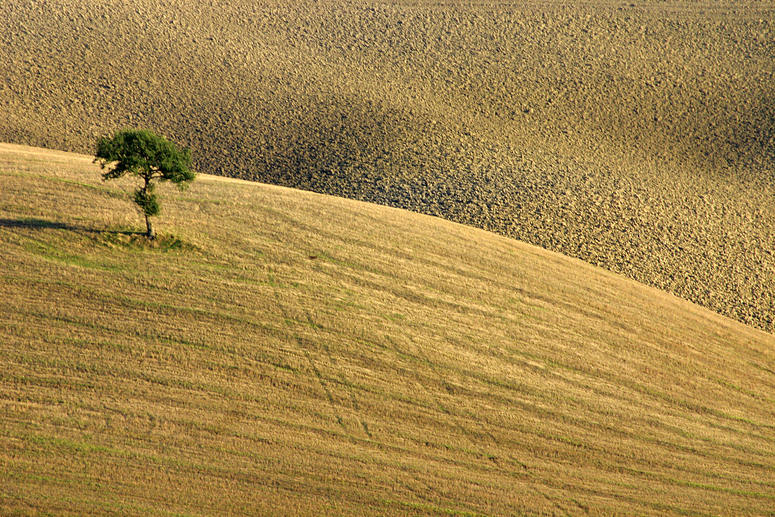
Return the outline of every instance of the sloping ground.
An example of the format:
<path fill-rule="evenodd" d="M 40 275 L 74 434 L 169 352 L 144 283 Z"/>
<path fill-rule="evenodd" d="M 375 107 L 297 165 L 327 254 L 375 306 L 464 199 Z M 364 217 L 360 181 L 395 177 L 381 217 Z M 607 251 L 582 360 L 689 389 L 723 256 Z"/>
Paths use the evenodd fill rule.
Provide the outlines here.
<path fill-rule="evenodd" d="M 559 254 L 440 219 L 328 196 L 202 175 L 187 193 L 164 188 L 160 244 L 152 249 L 124 231 L 142 225 L 126 198 L 127 184 L 102 183 L 88 157 L 15 146 L 0 145 L 0 513 L 79 515 L 90 513 L 148 514 L 525 515 L 603 514 L 770 515 L 775 504 L 775 338 L 673 296 Z"/>
<path fill-rule="evenodd" d="M 124 126 L 153 128 L 193 148 L 199 170 L 301 188 L 411 209 L 488 229 L 576 257 L 661 288 L 752 325 L 775 330 L 775 76 L 775 11 L 770 2 L 594 2 L 569 5 L 564 2 L 292 2 L 220 1 L 209 6 L 183 0 L 58 0 L 0 4 L 0 140 L 92 153 L 96 138 Z"/>

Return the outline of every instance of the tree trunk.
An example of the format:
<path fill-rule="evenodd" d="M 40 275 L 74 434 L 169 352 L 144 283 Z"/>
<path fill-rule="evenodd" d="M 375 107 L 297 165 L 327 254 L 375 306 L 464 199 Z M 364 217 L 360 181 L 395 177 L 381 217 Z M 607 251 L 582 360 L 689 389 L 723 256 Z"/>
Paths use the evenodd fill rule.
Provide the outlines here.
<path fill-rule="evenodd" d="M 148 189 L 150 181 L 150 176 L 143 176 L 144 181 L 144 185 L 142 189 L 146 205 L 142 207 L 144 214 L 146 222 L 147 230 L 146 235 L 149 240 L 154 240 L 155 237 L 151 223 L 150 218 L 147 211 L 148 209 L 147 205 L 148 199 Z"/>
<path fill-rule="evenodd" d="M 145 215 L 145 218 L 147 227 L 147 231 L 146 235 L 149 240 L 154 240 L 155 238 L 155 234 L 154 234 L 150 219 L 148 215 Z"/>

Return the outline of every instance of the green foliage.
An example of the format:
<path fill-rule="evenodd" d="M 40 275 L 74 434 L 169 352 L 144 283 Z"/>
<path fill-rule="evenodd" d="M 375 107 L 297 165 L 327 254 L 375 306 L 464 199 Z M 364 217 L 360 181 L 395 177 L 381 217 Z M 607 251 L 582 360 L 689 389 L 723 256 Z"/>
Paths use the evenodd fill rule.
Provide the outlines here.
<path fill-rule="evenodd" d="M 104 137 L 98 140 L 95 162 L 98 161 L 103 169 L 108 169 L 103 175 L 104 180 L 122 177 L 126 172 L 148 180 L 157 179 L 171 181 L 183 188 L 190 182 L 194 180 L 195 175 L 190 169 L 190 152 L 187 148 L 180 149 L 173 143 L 158 135 L 148 130 L 123 130 L 115 133 L 112 138 Z"/>
<path fill-rule="evenodd" d="M 142 178 L 143 184 L 135 191 L 134 200 L 146 219 L 148 238 L 154 237 L 151 223 L 149 217 L 158 215 L 160 211 L 159 201 L 154 193 L 155 181 L 169 181 L 176 184 L 183 190 L 195 179 L 195 174 L 190 168 L 190 151 L 186 148 L 178 148 L 175 144 L 148 130 L 123 130 L 115 133 L 112 138 L 104 137 L 99 139 L 94 161 L 99 163 L 104 172 L 102 176 L 103 180 L 116 179 L 128 174 Z"/>
<path fill-rule="evenodd" d="M 160 212 L 160 208 L 157 196 L 153 192 L 154 185 L 150 184 L 147 189 L 139 188 L 135 191 L 134 200 L 136 204 L 140 207 L 145 216 L 157 216 Z"/>

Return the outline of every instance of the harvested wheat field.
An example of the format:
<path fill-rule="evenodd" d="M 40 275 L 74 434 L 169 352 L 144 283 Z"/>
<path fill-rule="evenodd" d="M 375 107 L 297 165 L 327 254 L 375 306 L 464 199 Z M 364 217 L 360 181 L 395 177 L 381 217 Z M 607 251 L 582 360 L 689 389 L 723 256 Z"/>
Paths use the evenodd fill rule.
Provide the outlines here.
<path fill-rule="evenodd" d="M 163 215 L 157 220 L 160 236 L 155 245 L 132 232 L 144 226 L 129 200 L 129 183 L 102 183 L 90 157 L 3 144 L 0 149 L 0 514 L 341 515 L 772 515 L 775 504 L 775 337 L 653 288 L 571 258 L 481 230 L 407 211 L 280 187 L 203 175 L 185 192 L 162 187 Z"/>
<path fill-rule="evenodd" d="M 519 2 L 406 1 L 402 2 L 226 0 L 212 3 L 180 0 L 39 0 L 0 2 L 0 140 L 91 153 L 97 137 L 125 126 L 154 129 L 192 148 L 200 171 L 301 188 L 413 210 L 484 228 L 575 257 L 660 288 L 751 325 L 775 331 L 775 12 L 772 2 L 747 1 Z"/>

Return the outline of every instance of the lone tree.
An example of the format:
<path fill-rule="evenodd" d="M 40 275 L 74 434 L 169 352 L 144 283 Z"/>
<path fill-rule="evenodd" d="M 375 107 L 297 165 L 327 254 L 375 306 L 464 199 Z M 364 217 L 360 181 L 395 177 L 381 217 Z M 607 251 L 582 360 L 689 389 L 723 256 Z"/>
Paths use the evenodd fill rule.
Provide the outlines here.
<path fill-rule="evenodd" d="M 190 151 L 186 148 L 179 149 L 175 144 L 148 130 L 123 130 L 115 133 L 112 138 L 104 137 L 99 139 L 94 162 L 99 162 L 102 169 L 108 169 L 102 175 L 103 180 L 119 178 L 128 173 L 143 179 L 143 184 L 135 191 L 134 201 L 140 208 L 145 217 L 147 228 L 146 236 L 150 239 L 156 238 L 149 218 L 160 213 L 159 201 L 154 193 L 155 187 L 154 180 L 174 182 L 183 191 L 195 177 L 195 173 L 190 170 Z"/>

